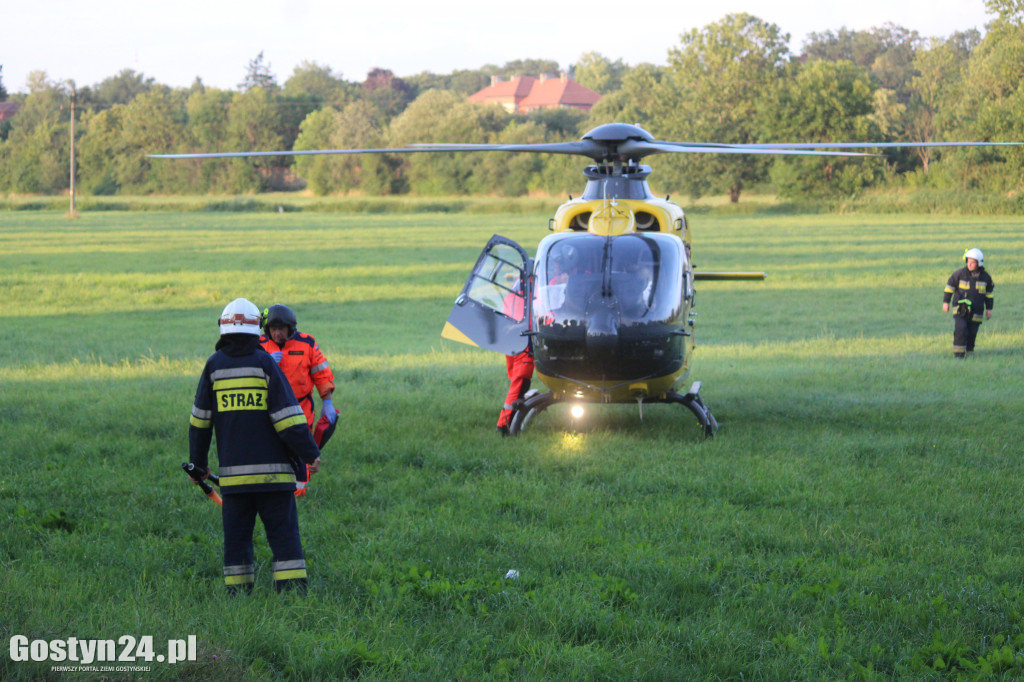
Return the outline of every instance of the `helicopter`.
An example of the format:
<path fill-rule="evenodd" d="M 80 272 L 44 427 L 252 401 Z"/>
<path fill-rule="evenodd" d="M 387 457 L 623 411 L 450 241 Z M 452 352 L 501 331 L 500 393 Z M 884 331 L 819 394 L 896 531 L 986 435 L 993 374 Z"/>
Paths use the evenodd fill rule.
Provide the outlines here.
<path fill-rule="evenodd" d="M 637 403 L 642 420 L 644 403 L 679 403 L 693 413 L 705 438 L 715 435 L 719 424 L 700 393 L 703 384 L 696 380 L 683 392 L 695 346 L 696 280 L 764 280 L 766 272 L 695 272 L 691 258 L 691 232 L 683 209 L 668 198 L 655 197 L 647 183 L 652 167 L 639 163 L 647 156 L 665 153 L 695 153 L 853 156 L 879 156 L 852 150 L 903 147 L 1020 145 L 1014 142 L 800 143 L 719 144 L 658 140 L 637 124 L 609 123 L 595 127 L 576 141 L 526 144 L 422 143 L 403 148 L 237 152 L 149 155 L 153 158 L 211 158 L 333 154 L 452 152 L 521 152 L 581 155 L 594 162 L 583 169 L 586 185 L 583 194 L 560 205 L 548 223 L 550 234 L 539 241 L 534 258 L 517 242 L 497 234 L 488 241 L 454 303 L 441 337 L 510 356 L 532 347 L 536 371 L 547 392 L 532 391 L 514 405 L 508 435 L 518 435 L 553 404 L 569 403 L 574 420 L 579 418 L 586 404 Z"/>

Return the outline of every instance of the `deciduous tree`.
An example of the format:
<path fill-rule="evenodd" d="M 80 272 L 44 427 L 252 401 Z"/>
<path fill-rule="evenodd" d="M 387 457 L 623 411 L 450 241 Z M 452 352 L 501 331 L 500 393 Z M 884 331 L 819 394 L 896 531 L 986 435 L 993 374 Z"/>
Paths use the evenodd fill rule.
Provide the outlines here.
<path fill-rule="evenodd" d="M 281 133 L 281 115 L 274 99 L 268 91 L 261 87 L 253 87 L 245 92 L 234 94 L 228 109 L 228 122 L 225 132 L 225 151 L 269 151 L 285 149 Z M 249 192 L 268 188 L 271 175 L 275 168 L 288 167 L 290 161 L 277 157 L 260 157 L 255 159 L 236 158 L 230 160 L 230 183 L 228 190 L 237 193 Z"/>
<path fill-rule="evenodd" d="M 780 87 L 761 100 L 759 114 L 763 131 L 773 140 L 798 142 L 855 141 L 882 141 L 882 136 L 874 120 L 874 87 L 866 70 L 848 61 L 830 62 L 818 60 L 797 67 L 795 77 L 786 79 Z M 861 190 L 880 179 L 883 169 L 880 163 L 867 158 L 779 155 L 773 164 L 771 176 L 781 195 L 789 197 L 848 194 Z"/>
<path fill-rule="evenodd" d="M 1024 0 L 988 0 L 986 7 L 997 15 L 988 26 L 988 32 L 972 53 L 959 89 L 954 97 L 958 133 L 965 138 L 996 141 L 1024 141 Z M 1020 190 L 1024 171 L 1024 152 L 1018 148 L 977 148 L 946 153 L 943 164 L 957 176 L 962 188 L 983 187 L 990 189 Z"/>
<path fill-rule="evenodd" d="M 27 79 L 29 92 L 22 107 L 12 121 L 7 140 L 3 144 L 3 157 L 0 161 L 0 186 L 7 186 L 10 191 L 30 193 L 55 193 L 69 188 L 69 154 L 68 109 L 65 105 L 69 94 L 64 84 L 51 81 L 44 71 L 32 71 Z"/>
<path fill-rule="evenodd" d="M 603 95 L 619 89 L 622 83 L 622 79 L 628 68 L 621 59 L 613 61 L 597 52 L 585 52 L 574 67 L 574 78 L 578 83 Z"/>
<path fill-rule="evenodd" d="M 385 144 L 380 112 L 370 102 L 360 101 L 351 103 L 342 111 L 327 107 L 311 113 L 303 122 L 301 132 L 295 144 L 295 150 L 382 148 Z M 393 192 L 391 173 L 392 167 L 382 155 L 372 154 L 354 155 L 327 155 L 297 156 L 295 162 L 296 172 L 306 181 L 309 189 L 318 195 L 362 190 L 374 194 L 389 194 Z"/>
<path fill-rule="evenodd" d="M 431 90 L 419 96 L 400 116 L 392 121 L 389 130 L 389 138 L 392 145 L 400 147 L 419 142 L 460 142 L 479 143 L 492 142 L 507 126 L 512 117 L 499 106 L 474 104 L 453 93 Z M 461 193 L 475 190 L 486 191 L 474 178 L 474 174 L 484 161 L 481 154 L 449 153 L 408 154 L 403 166 L 412 192 L 427 195 L 441 195 Z"/>
<path fill-rule="evenodd" d="M 344 80 L 341 75 L 333 72 L 329 66 L 310 61 L 304 61 L 295 67 L 292 74 L 285 82 L 282 93 L 285 98 L 296 100 L 305 100 L 315 104 L 314 109 L 329 104 L 340 110 L 355 98 L 355 85 Z"/>
<path fill-rule="evenodd" d="M 911 81 L 911 97 L 908 107 L 905 130 L 909 140 L 937 141 L 942 129 L 950 129 L 956 125 L 952 103 L 960 85 L 971 51 L 965 51 L 965 46 L 971 45 L 971 41 L 962 39 L 955 35 L 949 39 L 933 39 L 917 51 L 914 64 L 917 74 Z M 933 148 L 922 147 L 912 150 L 920 160 L 922 173 L 927 174 L 933 160 L 941 156 L 941 151 Z M 974 36 L 978 36 L 977 31 L 973 31 Z"/>
<path fill-rule="evenodd" d="M 203 152 L 232 151 L 226 147 L 228 124 L 228 113 L 235 93 L 225 90 L 203 87 L 193 88 L 186 103 L 187 121 L 187 138 L 193 146 L 192 151 Z M 233 164 L 228 159 L 210 159 L 208 160 L 184 160 L 174 162 L 184 166 L 190 166 L 195 174 L 195 186 L 206 192 L 226 192 L 235 184 L 231 177 Z"/>
<path fill-rule="evenodd" d="M 126 104 L 119 104 L 94 114 L 85 121 L 86 134 L 81 142 L 79 155 L 80 177 L 85 189 L 94 193 L 112 193 L 116 191 L 138 194 L 157 192 L 192 192 L 188 180 L 190 166 L 147 158 L 147 154 L 185 151 L 188 147 L 184 108 L 179 97 L 165 87 L 157 87 L 139 95 Z"/>
<path fill-rule="evenodd" d="M 731 143 L 749 143 L 759 141 L 756 114 L 759 101 L 770 95 L 784 77 L 789 54 L 788 37 L 778 26 L 748 14 L 729 14 L 717 22 L 683 35 L 681 46 L 670 50 L 668 67 L 658 89 L 657 108 L 661 139 Z M 698 158 L 687 158 L 684 171 L 666 175 L 695 197 L 711 192 L 727 192 L 733 202 L 738 201 L 742 188 L 766 179 L 770 161 L 767 157 L 708 154 Z"/>
<path fill-rule="evenodd" d="M 105 109 L 118 104 L 128 104 L 136 97 L 152 90 L 155 86 L 155 78 L 146 78 L 143 74 L 130 69 L 124 69 L 115 76 L 107 78 L 94 86 L 88 89 L 88 97 L 81 98 L 84 104 L 99 109 Z"/>

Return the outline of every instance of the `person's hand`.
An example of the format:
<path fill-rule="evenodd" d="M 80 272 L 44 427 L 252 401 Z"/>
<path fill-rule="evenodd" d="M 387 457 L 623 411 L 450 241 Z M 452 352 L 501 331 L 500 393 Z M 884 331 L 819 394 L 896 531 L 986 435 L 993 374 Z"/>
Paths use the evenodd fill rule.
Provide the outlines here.
<path fill-rule="evenodd" d="M 943 312 L 949 312 L 949 303 L 944 303 L 943 302 L 942 307 Z"/>
<path fill-rule="evenodd" d="M 274 359 L 275 363 L 280 364 L 282 357 L 282 351 L 275 351 L 270 353 L 270 356 Z"/>
<path fill-rule="evenodd" d="M 311 476 L 319 472 L 321 464 L 321 459 L 318 457 L 314 462 L 308 465 L 308 472 L 310 476 Z"/>
<path fill-rule="evenodd" d="M 986 309 L 985 314 L 986 319 L 991 319 L 992 315 L 992 310 L 987 310 Z"/>
<path fill-rule="evenodd" d="M 331 425 L 335 424 L 338 416 L 338 412 L 333 405 L 332 399 L 322 399 L 322 407 L 321 414 L 326 417 Z"/>

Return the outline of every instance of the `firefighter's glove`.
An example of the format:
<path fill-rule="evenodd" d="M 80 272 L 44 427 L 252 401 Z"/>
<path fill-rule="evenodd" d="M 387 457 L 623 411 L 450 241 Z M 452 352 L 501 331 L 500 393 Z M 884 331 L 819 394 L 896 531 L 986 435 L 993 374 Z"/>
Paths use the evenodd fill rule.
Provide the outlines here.
<path fill-rule="evenodd" d="M 270 356 L 274 359 L 275 363 L 280 364 L 282 357 L 282 351 L 275 351 L 270 353 Z"/>
<path fill-rule="evenodd" d="M 322 407 L 321 414 L 326 417 L 331 425 L 335 424 L 338 416 L 338 412 L 334 407 L 331 399 L 324 399 L 322 402 Z"/>

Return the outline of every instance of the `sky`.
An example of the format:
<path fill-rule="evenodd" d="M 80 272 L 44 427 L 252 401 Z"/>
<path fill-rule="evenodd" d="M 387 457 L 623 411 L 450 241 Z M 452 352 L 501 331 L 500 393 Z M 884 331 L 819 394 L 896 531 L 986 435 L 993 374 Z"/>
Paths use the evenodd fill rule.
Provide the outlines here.
<path fill-rule="evenodd" d="M 9 93 L 26 92 L 29 73 L 42 70 L 51 81 L 73 80 L 78 87 L 93 85 L 128 68 L 169 86 L 186 88 L 198 77 L 208 86 L 234 90 L 244 78 L 248 64 L 261 52 L 281 85 L 302 62 L 316 62 L 348 81 L 362 81 L 370 68 L 385 68 L 402 77 L 427 71 L 443 74 L 521 59 L 547 59 L 567 68 L 589 51 L 632 66 L 641 63 L 666 64 L 670 48 L 680 46 L 680 35 L 722 19 L 726 14 L 745 12 L 775 24 L 791 37 L 790 48 L 798 53 L 808 34 L 845 28 L 863 30 L 891 23 L 916 31 L 923 37 L 945 37 L 956 31 L 975 28 L 982 32 L 989 19 L 982 0 L 856 0 L 844 3 L 815 0 L 642 0 L 634 2 L 585 2 L 581 0 L 517 0 L 502 4 L 478 0 L 389 0 L 340 2 L 333 0 L 178 0 L 152 3 L 135 0 L 32 0 L 10 3 L 0 18 L 0 55 L 3 83 Z"/>

